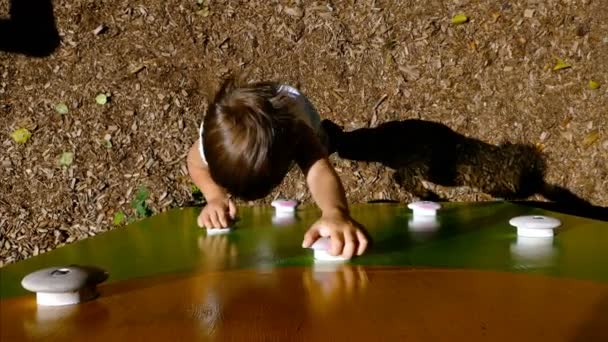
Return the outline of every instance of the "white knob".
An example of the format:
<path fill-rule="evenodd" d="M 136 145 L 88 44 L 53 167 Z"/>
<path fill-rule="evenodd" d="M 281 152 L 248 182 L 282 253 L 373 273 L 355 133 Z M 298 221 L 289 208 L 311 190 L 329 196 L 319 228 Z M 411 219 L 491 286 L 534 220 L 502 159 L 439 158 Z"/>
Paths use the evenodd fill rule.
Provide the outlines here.
<path fill-rule="evenodd" d="M 310 248 L 313 249 L 314 255 L 314 259 L 318 261 L 327 262 L 341 262 L 349 260 L 341 256 L 333 256 L 328 252 L 331 246 L 331 242 L 330 238 L 326 237 L 321 237 L 312 244 Z"/>
<path fill-rule="evenodd" d="M 97 268 L 72 265 L 73 266 L 45 268 L 29 274 L 22 279 L 21 284 L 25 289 L 36 293 L 37 297 L 37 304 L 44 306 L 56 306 L 77 304 L 97 297 L 96 285 L 106 280 L 109 275 L 102 270 Z"/>
<path fill-rule="evenodd" d="M 414 216 L 435 216 L 437 211 L 441 208 L 441 205 L 438 203 L 430 201 L 419 201 L 408 204 L 408 208 L 412 209 Z"/>
<path fill-rule="evenodd" d="M 207 228 L 206 231 L 207 231 L 207 235 L 216 235 L 229 233 L 232 229 L 231 227 L 227 227 L 225 228 Z"/>
<path fill-rule="evenodd" d="M 553 237 L 556 229 L 561 225 L 561 221 L 555 218 L 541 215 L 529 215 L 525 216 L 520 216 L 512 218 L 509 222 L 511 225 L 516 227 L 518 236 L 527 237 L 544 238 L 549 237 Z"/>
<path fill-rule="evenodd" d="M 300 203 L 296 200 L 292 200 L 279 199 L 272 201 L 271 205 L 275 208 L 277 212 L 286 213 L 291 213 L 295 212 L 296 209 L 299 204 Z"/>

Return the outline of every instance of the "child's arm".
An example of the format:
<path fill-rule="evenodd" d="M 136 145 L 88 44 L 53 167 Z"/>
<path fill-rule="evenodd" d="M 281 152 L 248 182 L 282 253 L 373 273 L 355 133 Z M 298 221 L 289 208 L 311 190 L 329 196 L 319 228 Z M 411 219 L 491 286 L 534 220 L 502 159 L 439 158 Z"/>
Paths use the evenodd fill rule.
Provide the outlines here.
<path fill-rule="evenodd" d="M 304 173 L 313 198 L 322 212 L 322 217 L 309 229 L 304 238 L 303 247 L 309 247 L 317 239 L 322 236 L 329 236 L 331 240 L 331 246 L 330 255 L 341 255 L 350 259 L 354 254 L 361 255 L 367 247 L 368 241 L 362 226 L 351 218 L 343 186 L 337 174 L 331 165 L 322 146 L 317 138 L 310 135 L 309 131 L 304 144 L 299 145 L 304 147 L 300 152 L 298 163 Z"/>
<path fill-rule="evenodd" d="M 188 154 L 187 161 L 188 170 L 193 182 L 202 192 L 207 202 L 198 218 L 198 222 L 199 226 L 204 226 L 208 228 L 216 228 L 227 227 L 230 220 L 235 218 L 236 212 L 236 208 L 233 202 L 229 198 L 227 192 L 213 181 L 208 170 L 201 157 L 198 147 L 200 142 L 197 140 L 192 146 Z"/>
<path fill-rule="evenodd" d="M 308 186 L 315 201 L 324 214 L 331 214 L 349 216 L 349 211 L 347 202 L 343 187 L 335 171 L 326 158 L 323 158 L 316 161 L 308 170 L 306 177 Z"/>

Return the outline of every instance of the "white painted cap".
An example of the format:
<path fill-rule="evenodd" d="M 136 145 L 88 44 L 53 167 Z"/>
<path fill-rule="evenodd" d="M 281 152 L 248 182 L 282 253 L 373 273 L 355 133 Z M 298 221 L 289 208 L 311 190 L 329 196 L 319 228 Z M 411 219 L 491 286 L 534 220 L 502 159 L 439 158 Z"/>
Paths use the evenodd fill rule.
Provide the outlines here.
<path fill-rule="evenodd" d="M 545 237 L 553 237 L 555 229 L 561 226 L 561 221 L 555 218 L 541 215 L 527 215 L 525 216 L 520 216 L 512 218 L 509 222 L 511 225 L 516 227 L 518 236 L 527 237 L 534 237 L 538 238 Z"/>
<path fill-rule="evenodd" d="M 274 200 L 271 204 L 277 211 L 278 212 L 294 212 L 297 207 L 300 203 L 296 200 L 284 199 L 276 199 L 278 200 Z"/>
<path fill-rule="evenodd" d="M 22 279 L 21 284 L 25 289 L 32 292 L 36 292 L 37 296 L 37 304 L 44 306 L 58 306 L 75 304 L 92 299 L 97 296 L 96 285 L 106 280 L 108 276 L 107 273 L 100 269 L 92 267 L 84 267 L 72 265 L 61 267 L 52 267 L 39 270 L 29 274 Z"/>
<path fill-rule="evenodd" d="M 314 252 L 314 259 L 318 261 L 329 262 L 341 262 L 349 260 L 341 256 L 332 256 L 329 252 L 330 246 L 331 248 L 331 243 L 330 238 L 326 237 L 321 237 L 314 242 L 310 247 Z"/>
<path fill-rule="evenodd" d="M 430 201 L 419 201 L 413 202 L 408 204 L 408 208 L 412 209 L 415 216 L 421 215 L 428 216 L 432 216 L 436 215 L 437 210 L 441 209 L 441 205 L 438 203 Z"/>
<path fill-rule="evenodd" d="M 226 227 L 228 228 L 208 228 L 206 229 L 207 233 L 207 235 L 216 235 L 229 233 L 232 229 L 231 227 Z"/>

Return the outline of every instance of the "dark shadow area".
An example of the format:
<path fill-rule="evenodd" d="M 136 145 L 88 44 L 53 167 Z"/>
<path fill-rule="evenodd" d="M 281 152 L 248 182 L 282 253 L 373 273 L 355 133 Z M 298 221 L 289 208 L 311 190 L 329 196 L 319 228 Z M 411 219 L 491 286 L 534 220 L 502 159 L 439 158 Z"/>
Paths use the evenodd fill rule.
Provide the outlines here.
<path fill-rule="evenodd" d="M 574 337 L 571 341 L 575 342 L 600 341 L 608 341 L 608 329 L 605 328 L 608 324 L 608 294 L 605 294 L 596 305 L 594 311 L 590 313 L 590 315 L 586 321 L 584 321 L 580 328 L 578 335 Z"/>
<path fill-rule="evenodd" d="M 22 54 L 33 57 L 44 57 L 50 55 L 59 46 L 60 40 L 55 24 L 53 12 L 53 8 L 51 0 L 11 0 L 9 6 L 9 19 L 0 19 L 0 51 Z"/>
<path fill-rule="evenodd" d="M 396 204 L 400 203 L 400 202 L 396 200 L 384 199 L 379 199 L 375 200 L 371 200 L 366 203 L 373 204 L 377 203 L 386 204 Z"/>
<path fill-rule="evenodd" d="M 608 208 L 591 205 L 572 205 L 566 202 L 559 203 L 557 202 L 549 202 L 525 200 L 513 201 L 516 204 L 524 205 L 560 213 L 568 215 L 577 216 L 608 222 Z"/>
<path fill-rule="evenodd" d="M 546 164 L 543 155 L 536 147 L 531 145 L 506 143 L 496 146 L 476 139 L 466 137 L 439 123 L 428 121 L 414 119 L 410 120 L 386 122 L 374 128 L 363 128 L 348 132 L 329 120 L 324 120 L 322 124 L 330 138 L 330 153 L 336 152 L 340 158 L 369 162 L 377 162 L 395 170 L 394 180 L 407 191 L 422 200 L 445 201 L 441 197 L 424 187 L 422 180 L 443 186 L 469 186 L 494 197 L 506 200 L 524 200 L 537 194 L 542 196 L 555 205 L 569 209 L 572 214 L 580 216 L 591 213 L 594 217 L 606 219 L 606 208 L 595 207 L 566 189 L 544 182 Z"/>

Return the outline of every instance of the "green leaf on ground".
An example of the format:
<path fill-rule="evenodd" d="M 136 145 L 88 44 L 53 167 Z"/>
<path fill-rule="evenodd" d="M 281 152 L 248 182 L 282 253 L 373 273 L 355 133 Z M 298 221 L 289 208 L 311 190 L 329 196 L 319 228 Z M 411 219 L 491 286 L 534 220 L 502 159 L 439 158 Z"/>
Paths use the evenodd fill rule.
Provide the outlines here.
<path fill-rule="evenodd" d="M 55 111 L 60 114 L 63 115 L 67 114 L 70 111 L 65 103 L 58 103 L 55 107 Z"/>
<path fill-rule="evenodd" d="M 101 93 L 96 96 L 95 101 L 100 105 L 104 105 L 106 104 L 108 100 L 108 96 L 105 94 Z"/>
<path fill-rule="evenodd" d="M 102 142 L 104 146 L 108 149 L 111 149 L 113 146 L 112 142 L 112 138 L 110 134 L 106 134 L 104 137 Z"/>
<path fill-rule="evenodd" d="M 122 224 L 126 217 L 125 213 L 121 211 L 119 211 L 115 213 L 113 220 L 114 225 L 117 226 L 121 225 Z"/>
<path fill-rule="evenodd" d="M 64 167 L 68 167 L 73 163 L 74 155 L 72 152 L 63 152 L 60 157 L 59 160 L 59 162 L 60 166 Z"/>
<path fill-rule="evenodd" d="M 139 189 L 135 197 L 131 203 L 132 208 L 135 210 L 136 214 L 140 217 L 148 217 L 152 215 L 152 211 L 147 205 L 146 201 L 149 197 L 149 193 L 146 187 L 142 185 Z"/>

